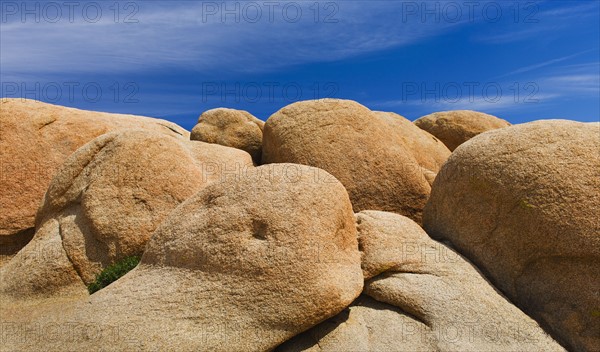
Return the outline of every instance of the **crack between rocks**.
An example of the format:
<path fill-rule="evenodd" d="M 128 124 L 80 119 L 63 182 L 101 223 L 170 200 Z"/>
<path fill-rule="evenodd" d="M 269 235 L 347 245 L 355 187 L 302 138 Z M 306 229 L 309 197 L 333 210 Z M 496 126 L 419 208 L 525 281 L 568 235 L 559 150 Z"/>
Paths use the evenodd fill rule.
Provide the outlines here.
<path fill-rule="evenodd" d="M 71 264 L 74 270 L 77 274 L 84 286 L 87 288 L 87 286 L 84 280 L 80 271 L 75 264 L 72 259 L 69 255 L 67 250 L 64 245 L 64 238 L 62 232 L 62 227 L 60 223 L 60 220 L 57 220 L 58 224 L 59 238 L 60 236 L 61 242 L 61 247 L 63 250 L 68 260 Z"/>
<path fill-rule="evenodd" d="M 376 301 L 395 307 L 404 314 L 409 317 L 421 323 L 427 327 L 427 328 L 432 329 L 432 325 L 425 317 L 421 317 L 412 313 L 408 312 L 405 308 L 385 301 L 380 300 L 373 296 L 363 291 L 363 293 Z M 365 287 L 382 275 L 385 275 L 385 273 L 382 273 L 366 281 L 364 285 Z"/>

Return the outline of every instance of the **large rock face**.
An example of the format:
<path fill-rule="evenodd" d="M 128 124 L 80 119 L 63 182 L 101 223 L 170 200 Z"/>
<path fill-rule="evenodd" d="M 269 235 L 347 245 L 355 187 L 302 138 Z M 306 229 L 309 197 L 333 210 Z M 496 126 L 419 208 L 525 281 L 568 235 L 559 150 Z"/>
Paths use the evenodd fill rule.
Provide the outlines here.
<path fill-rule="evenodd" d="M 189 141 L 159 133 L 140 130 L 124 130 L 103 135 L 82 147 L 69 157 L 52 180 L 36 219 L 37 231 L 32 241 L 0 269 L 0 295 L 20 300 L 35 297 L 42 297 L 72 294 L 86 294 L 85 285 L 93 282 L 97 274 L 106 266 L 125 257 L 142 254 L 145 246 L 154 230 L 174 208 L 205 185 L 220 178 L 221 174 L 215 171 L 214 165 L 221 165 L 228 170 L 240 165 L 252 166 L 251 157 L 243 151 L 211 144 Z"/>
<path fill-rule="evenodd" d="M 565 351 L 554 341 L 530 318 L 500 295 L 479 273 L 473 266 L 448 247 L 431 239 L 418 225 L 409 219 L 396 214 L 373 211 L 365 211 L 357 214 L 359 239 L 366 282 L 364 294 L 348 310 L 280 346 L 280 351 Z"/>
<path fill-rule="evenodd" d="M 260 162 L 261 158 L 263 132 L 264 122 L 255 117 L 246 111 L 223 108 L 218 108 L 206 111 L 200 115 L 197 125 L 191 131 L 191 139 L 210 143 L 214 143 L 243 150 L 249 153 L 256 162 Z"/>
<path fill-rule="evenodd" d="M 0 256 L 4 259 L 13 255 L 30 240 L 34 232 L 34 218 L 49 183 L 56 171 L 69 155 L 82 145 L 102 134 L 123 128 L 141 128 L 188 140 L 189 133 L 180 127 L 168 121 L 138 116 L 101 113 L 68 108 L 25 99 L 13 99 L 1 98 L 0 103 L 0 177 L 2 181 L 0 192 Z"/>
<path fill-rule="evenodd" d="M 424 214 L 424 226 L 433 237 L 450 241 L 465 255 L 478 265 L 507 296 L 572 350 L 581 351 L 600 350 L 600 321 L 598 317 L 598 291 L 600 259 L 600 196 L 600 125 L 558 120 L 548 120 L 529 123 L 486 133 L 470 140 L 455 151 L 436 179 L 431 197 Z"/>
<path fill-rule="evenodd" d="M 392 211 L 408 216 L 417 221 L 421 221 L 421 213 L 430 192 L 430 185 L 440 167 L 450 153 L 438 140 L 408 122 L 401 116 L 389 113 L 376 113 L 355 102 L 347 100 L 324 99 L 294 103 L 285 107 L 270 117 L 265 125 L 263 144 L 263 163 L 291 162 L 319 167 L 329 172 L 342 182 L 348 191 L 355 211 L 370 209 Z"/>
<path fill-rule="evenodd" d="M 424 116 L 416 120 L 414 124 L 438 138 L 453 152 L 458 146 L 479 134 L 487 131 L 510 126 L 510 124 L 506 121 L 491 115 L 479 112 L 467 110 L 449 111 L 439 112 Z"/>
<path fill-rule="evenodd" d="M 34 339 L 27 335 L 7 334 L 5 345 L 16 350 L 98 350 L 108 346 L 115 350 L 268 351 L 295 335 L 340 312 L 360 294 L 363 284 L 354 218 L 347 192 L 339 182 L 321 170 L 299 165 L 279 164 L 250 169 L 243 177 L 210 184 L 174 210 L 154 233 L 139 266 L 118 281 L 78 303 L 43 312 L 33 309 L 1 316 L 5 324 L 8 320 L 20 327 L 53 325 L 56 329 L 93 326 L 95 334 L 72 333 Z M 116 327 L 117 335 L 110 333 L 110 327 Z"/>

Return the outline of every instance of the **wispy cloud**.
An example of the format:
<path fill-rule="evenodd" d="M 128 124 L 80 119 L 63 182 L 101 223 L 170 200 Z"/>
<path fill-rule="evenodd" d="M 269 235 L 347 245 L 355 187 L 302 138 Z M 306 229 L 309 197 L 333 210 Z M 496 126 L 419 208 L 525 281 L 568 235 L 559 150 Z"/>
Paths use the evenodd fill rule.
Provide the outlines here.
<path fill-rule="evenodd" d="M 2 39 L 0 46 L 3 73 L 114 72 L 144 70 L 157 70 L 172 67 L 210 72 L 218 68 L 233 72 L 264 71 L 297 64 L 338 60 L 357 55 L 413 43 L 446 31 L 459 24 L 447 23 L 399 21 L 390 10 L 388 1 L 370 2 L 368 7 L 361 2 L 335 2 L 330 8 L 319 2 L 319 13 L 309 1 L 294 4 L 302 4 L 300 18 L 293 9 L 282 10 L 285 3 L 281 3 L 270 19 L 269 10 L 263 7 L 257 21 L 254 10 L 242 7 L 244 2 L 229 3 L 213 2 L 219 6 L 216 13 L 203 2 L 139 2 L 139 11 L 134 17 L 138 23 L 115 23 L 113 13 L 107 5 L 103 8 L 104 16 L 94 24 L 77 17 L 73 23 L 64 20 L 53 23 L 43 20 L 39 23 L 17 20 L 2 24 Z M 222 16 L 226 8 L 237 14 Z"/>
<path fill-rule="evenodd" d="M 596 97 L 600 96 L 600 62 L 586 64 L 566 66 L 557 68 L 549 71 L 544 77 L 540 77 L 539 84 L 549 90 L 561 93 L 565 95 L 586 95 L 592 97 Z"/>

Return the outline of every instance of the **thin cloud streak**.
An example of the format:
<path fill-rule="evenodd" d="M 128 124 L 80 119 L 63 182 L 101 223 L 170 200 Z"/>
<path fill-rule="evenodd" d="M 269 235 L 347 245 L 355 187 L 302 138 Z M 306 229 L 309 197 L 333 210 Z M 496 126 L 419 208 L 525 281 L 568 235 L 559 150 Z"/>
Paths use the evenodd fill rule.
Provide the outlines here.
<path fill-rule="evenodd" d="M 451 96 L 447 97 L 442 95 L 442 91 L 437 96 L 419 96 L 424 92 L 417 92 L 409 98 L 370 102 L 369 106 L 380 109 L 396 109 L 421 107 L 425 109 L 444 110 L 458 110 L 462 109 L 477 110 L 487 112 L 506 112 L 537 108 L 554 104 L 558 101 L 576 98 L 595 97 L 600 96 L 600 62 L 561 66 L 547 70 L 527 79 L 534 87 L 520 86 L 519 95 L 515 95 L 513 84 L 509 81 L 501 82 L 495 82 L 503 89 L 500 97 L 486 96 L 480 92 L 471 96 L 463 94 L 457 99 Z M 545 64 L 539 68 L 550 66 Z"/>
<path fill-rule="evenodd" d="M 589 52 L 594 51 L 594 49 L 590 49 L 570 55 L 554 59 L 549 60 L 539 63 L 532 65 L 525 66 L 518 69 L 510 72 L 504 75 L 499 76 L 498 78 L 512 75 L 516 74 L 520 74 L 532 71 L 548 66 L 565 61 L 571 59 L 575 58 L 581 55 Z"/>
<path fill-rule="evenodd" d="M 474 40 L 478 42 L 492 44 L 505 44 L 516 42 L 525 41 L 559 33 L 569 28 L 572 21 L 580 21 L 586 18 L 597 16 L 600 9 L 599 2 L 587 2 L 583 5 L 577 5 L 539 11 L 540 6 L 543 2 L 530 2 L 524 3 L 534 7 L 529 9 L 529 13 L 522 11 L 518 20 L 509 27 L 503 27 L 501 33 L 489 33 L 476 36 Z M 506 6 L 509 10 L 516 3 L 508 3 L 508 1 Z M 506 28 L 516 28 L 511 31 L 507 31 Z M 515 16 L 512 12 L 510 16 Z M 547 4 L 551 2 L 544 2 Z"/>
<path fill-rule="evenodd" d="M 427 100 L 423 101 L 419 99 L 413 100 L 392 100 L 380 102 L 372 102 L 368 104 L 371 108 L 390 109 L 395 109 L 404 107 L 408 108 L 421 107 L 428 109 L 432 109 L 436 111 L 457 110 L 473 110 L 487 112 L 500 112 L 520 110 L 536 107 L 539 104 L 543 104 L 552 99 L 558 98 L 561 95 L 555 94 L 538 94 L 531 102 L 516 101 L 513 96 L 503 96 L 496 100 L 486 99 L 482 97 L 462 98 L 455 101 L 447 101 L 443 99 L 436 101 Z"/>

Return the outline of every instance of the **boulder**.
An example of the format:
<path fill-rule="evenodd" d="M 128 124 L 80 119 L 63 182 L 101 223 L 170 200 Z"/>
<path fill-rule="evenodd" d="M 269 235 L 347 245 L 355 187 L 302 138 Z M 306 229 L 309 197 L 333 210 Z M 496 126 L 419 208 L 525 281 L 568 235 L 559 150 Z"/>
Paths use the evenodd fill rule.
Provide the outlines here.
<path fill-rule="evenodd" d="M 250 154 L 255 162 L 259 163 L 261 159 L 264 122 L 245 111 L 225 108 L 219 108 L 206 111 L 200 115 L 198 122 L 191 132 L 190 139 L 210 143 L 214 143 L 243 150 Z"/>
<path fill-rule="evenodd" d="M 123 130 L 102 135 L 80 148 L 65 161 L 51 182 L 36 220 L 37 231 L 32 241 L 0 269 L 0 295 L 8 300 L 21 300 L 37 297 L 43 298 L 60 295 L 87 295 L 85 285 L 90 284 L 104 267 L 126 257 L 141 255 L 153 231 L 174 208 L 208 183 L 220 180 L 222 174 L 218 172 L 218 166 L 225 170 L 232 170 L 236 167 L 247 166 L 252 167 L 251 157 L 243 151 L 211 144 L 190 141 L 160 133 L 143 130 Z"/>
<path fill-rule="evenodd" d="M 479 134 L 487 131 L 510 126 L 509 122 L 494 116 L 480 112 L 465 110 L 437 112 L 415 120 L 414 124 L 420 128 L 430 133 L 439 139 L 453 152 L 458 146 Z"/>
<path fill-rule="evenodd" d="M 363 285 L 354 219 L 349 198 L 342 184 L 321 170 L 301 165 L 279 164 L 249 169 L 242 177 L 209 184 L 174 210 L 152 235 L 140 264 L 126 275 L 107 287 L 74 304 L 59 306 L 42 314 L 32 309 L 1 318 L 18 326 L 52 326 L 59 331 L 71 326 L 94 328 L 93 333 L 56 334 L 53 338 L 34 339 L 32 334 L 7 334 L 5 344 L 16 350 L 97 350 L 109 346 L 113 350 L 255 351 L 270 350 L 295 335 L 339 313 L 360 295 Z"/>
<path fill-rule="evenodd" d="M 375 211 L 363 211 L 357 215 L 359 240 L 362 256 L 362 264 L 366 280 L 364 294 L 348 310 L 279 346 L 278 351 L 495 351 L 565 351 L 562 347 L 546 334 L 537 323 L 500 295 L 473 266 L 450 248 L 433 240 L 413 221 L 397 214 Z"/>
<path fill-rule="evenodd" d="M 276 163 L 289 162 L 319 167 L 329 172 L 342 182 L 348 191 L 355 211 L 370 209 L 392 211 L 408 216 L 419 222 L 435 175 L 450 153 L 448 149 L 430 135 L 417 128 L 401 116 L 390 113 L 373 112 L 354 101 L 333 99 L 324 99 L 294 103 L 283 108 L 270 117 L 265 124 L 262 163 Z"/>
<path fill-rule="evenodd" d="M 598 291 L 600 259 L 600 196 L 600 125 L 561 120 L 548 120 L 528 123 L 485 133 L 470 140 L 455 151 L 438 175 L 424 217 L 424 227 L 434 238 L 449 241 L 464 255 L 472 260 L 508 297 L 549 331 L 555 338 L 573 351 L 587 351 L 600 350 L 600 321 L 598 317 Z"/>
<path fill-rule="evenodd" d="M 140 116 L 113 114 L 80 110 L 43 103 L 35 100 L 1 98 L 0 103 L 0 177 L 2 181 L 0 189 L 0 255 L 2 265 L 32 238 L 34 231 L 34 218 L 46 190 L 55 172 L 71 153 L 94 138 L 108 132 L 126 128 L 140 128 L 184 139 L 189 139 L 189 133 L 182 128 L 173 123 L 163 120 Z"/>

